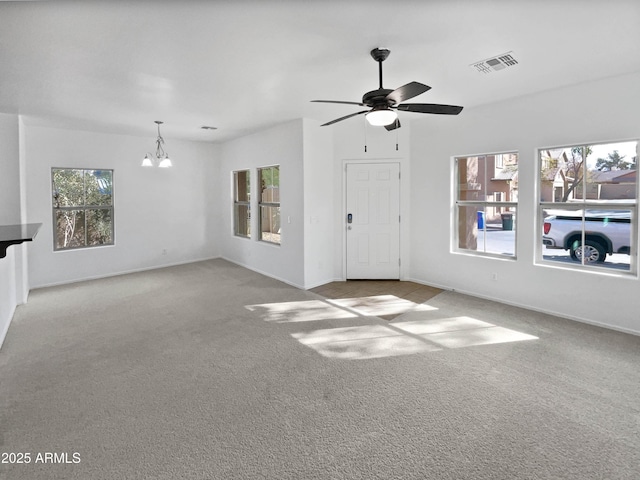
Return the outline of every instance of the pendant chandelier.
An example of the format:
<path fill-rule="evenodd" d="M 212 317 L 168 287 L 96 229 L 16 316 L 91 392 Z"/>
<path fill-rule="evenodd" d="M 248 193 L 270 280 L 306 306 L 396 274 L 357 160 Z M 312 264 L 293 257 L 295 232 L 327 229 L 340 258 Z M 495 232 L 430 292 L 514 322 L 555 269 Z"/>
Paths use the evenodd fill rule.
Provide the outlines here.
<path fill-rule="evenodd" d="M 161 121 L 154 121 L 157 125 L 158 135 L 156 142 L 156 150 L 155 155 L 149 152 L 145 156 L 143 160 L 141 165 L 144 167 L 152 167 L 157 165 L 160 168 L 168 168 L 172 166 L 172 163 L 167 153 L 163 148 L 164 140 L 160 133 L 160 125 L 164 123 Z"/>

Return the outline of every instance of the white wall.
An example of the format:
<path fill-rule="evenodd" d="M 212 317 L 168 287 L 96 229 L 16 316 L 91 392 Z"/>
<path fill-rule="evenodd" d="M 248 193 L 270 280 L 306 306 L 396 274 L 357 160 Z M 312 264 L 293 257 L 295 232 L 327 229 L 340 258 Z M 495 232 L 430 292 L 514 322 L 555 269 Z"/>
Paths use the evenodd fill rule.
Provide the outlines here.
<path fill-rule="evenodd" d="M 173 159 L 174 167 L 169 169 L 143 168 L 139 164 L 146 151 L 155 151 L 155 136 L 144 138 L 129 136 L 76 131 L 26 125 L 24 138 L 26 164 L 27 214 L 30 222 L 42 222 L 43 226 L 35 241 L 29 247 L 29 275 L 32 288 L 194 261 L 218 256 L 217 231 L 219 219 L 216 188 L 218 184 L 217 146 L 205 143 L 172 140 L 168 130 L 163 131 L 167 150 Z M 51 185 L 51 167 L 66 167 L 114 169 L 115 245 L 84 249 L 53 252 L 53 239 Z"/>
<path fill-rule="evenodd" d="M 221 220 L 220 237 L 222 256 L 230 261 L 304 289 L 304 236 L 303 121 L 300 119 L 240 138 L 226 142 L 221 146 L 220 183 L 220 202 L 224 209 Z M 256 169 L 260 167 L 280 164 L 281 238 L 281 246 L 258 241 L 256 234 L 258 223 L 258 214 L 257 203 L 259 192 Z M 252 238 L 248 239 L 234 236 L 232 224 L 232 171 L 245 169 L 251 170 L 252 222 Z"/>
<path fill-rule="evenodd" d="M 20 185 L 19 140 L 19 117 L 15 115 L 0 114 L 0 165 L 1 169 L 0 176 L 0 224 L 21 224 Z"/>
<path fill-rule="evenodd" d="M 19 138 L 19 117 L 15 115 L 0 114 L 0 225 L 12 225 L 21 223 L 20 184 Z M 0 346 L 4 340 L 16 307 L 22 300 L 17 286 L 18 280 L 22 278 L 18 270 L 24 250 L 19 245 L 9 246 L 5 259 L 0 257 Z M 18 257 L 18 264 L 15 263 Z"/>
<path fill-rule="evenodd" d="M 304 143 L 303 147 L 304 169 L 304 271 L 304 288 L 312 288 L 339 279 L 334 270 L 333 257 L 337 240 L 334 230 L 335 218 L 335 205 L 339 202 L 341 189 L 334 181 L 333 139 L 331 129 L 324 127 L 320 127 L 320 122 L 304 118 L 303 125 Z"/>
<path fill-rule="evenodd" d="M 540 241 L 536 236 L 536 149 L 542 147 L 611 141 L 640 138 L 638 115 L 640 108 L 640 73 L 551 91 L 464 111 L 460 116 L 450 118 L 434 116 L 412 123 L 412 164 L 411 201 L 414 212 L 418 210 L 425 213 L 412 216 L 412 238 L 411 275 L 415 280 L 509 303 L 640 334 L 640 283 L 636 277 L 603 275 L 559 268 L 534 265 L 534 253 Z M 452 156 L 497 152 L 519 151 L 519 201 L 517 227 L 517 261 L 507 261 L 451 253 Z M 498 281 L 490 281 L 490 273 L 498 273 Z"/>

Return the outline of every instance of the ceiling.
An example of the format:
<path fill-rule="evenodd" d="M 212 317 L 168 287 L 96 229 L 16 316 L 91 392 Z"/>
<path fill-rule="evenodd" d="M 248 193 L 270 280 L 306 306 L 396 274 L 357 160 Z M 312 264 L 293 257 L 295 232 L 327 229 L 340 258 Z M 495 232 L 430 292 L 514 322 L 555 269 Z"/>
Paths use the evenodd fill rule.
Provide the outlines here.
<path fill-rule="evenodd" d="M 272 125 L 303 117 L 327 121 L 357 111 L 357 106 L 309 103 L 314 99 L 360 101 L 363 93 L 378 88 L 377 65 L 368 53 L 374 47 L 387 47 L 392 53 L 384 63 L 384 88 L 396 88 L 414 80 L 430 85 L 433 89 L 410 101 L 425 103 L 446 103 L 471 107 L 591 80 L 640 71 L 640 0 L 549 0 L 527 1 L 444 0 L 344 1 L 330 0 L 140 1 L 115 2 L 91 1 L 0 2 L 0 112 L 22 114 L 27 124 L 156 137 L 155 119 L 163 121 L 163 137 L 213 142 L 225 141 Z M 519 65 L 500 71 L 482 75 L 471 64 L 507 52 L 512 52 Z M 400 119 L 416 118 L 421 115 L 402 111 Z M 215 126 L 218 130 L 203 130 L 200 126 Z"/>

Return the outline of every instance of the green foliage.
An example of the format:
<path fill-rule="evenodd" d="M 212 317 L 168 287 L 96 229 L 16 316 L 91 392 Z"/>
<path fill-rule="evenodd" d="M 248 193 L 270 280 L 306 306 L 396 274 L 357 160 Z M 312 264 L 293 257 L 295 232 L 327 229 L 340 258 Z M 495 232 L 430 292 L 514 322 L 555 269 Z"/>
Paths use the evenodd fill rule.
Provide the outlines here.
<path fill-rule="evenodd" d="M 279 187 L 279 166 L 269 167 L 260 169 L 260 176 L 262 189 L 270 187 Z"/>
<path fill-rule="evenodd" d="M 54 168 L 52 172 L 53 205 L 56 222 L 56 230 L 55 249 L 62 249 L 108 244 L 113 244 L 112 192 L 113 186 L 113 172 L 109 170 L 91 170 Z"/>
<path fill-rule="evenodd" d="M 619 154 L 618 150 L 614 150 L 613 152 L 608 153 L 606 159 L 598 158 L 595 167 L 597 170 L 601 171 L 624 170 L 634 168 L 636 164 L 634 156 L 634 161 L 628 162 L 624 160 L 625 156 Z"/>

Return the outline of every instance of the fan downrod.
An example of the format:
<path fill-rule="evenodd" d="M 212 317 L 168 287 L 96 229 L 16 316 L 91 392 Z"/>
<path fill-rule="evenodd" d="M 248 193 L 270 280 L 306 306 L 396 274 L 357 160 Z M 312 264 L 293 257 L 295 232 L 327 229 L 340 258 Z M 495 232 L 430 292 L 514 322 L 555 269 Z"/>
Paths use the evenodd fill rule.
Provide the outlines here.
<path fill-rule="evenodd" d="M 370 53 L 373 59 L 377 62 L 381 62 L 385 60 L 389 55 L 390 54 L 390 50 L 382 48 L 374 48 Z"/>

